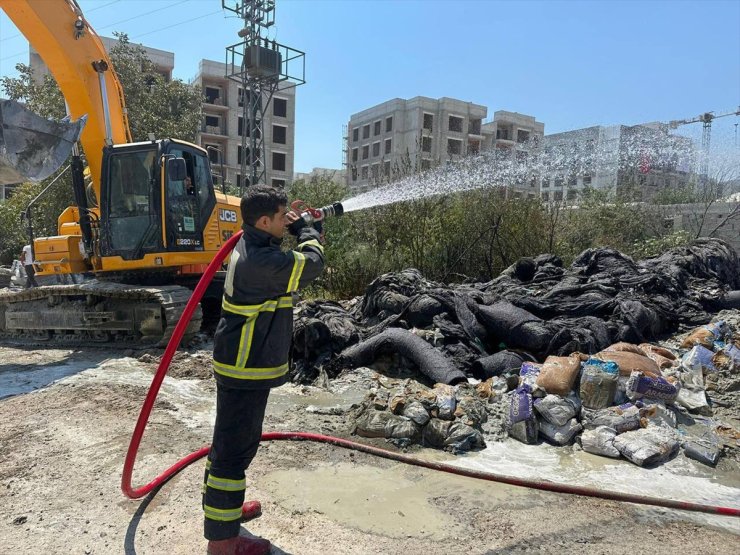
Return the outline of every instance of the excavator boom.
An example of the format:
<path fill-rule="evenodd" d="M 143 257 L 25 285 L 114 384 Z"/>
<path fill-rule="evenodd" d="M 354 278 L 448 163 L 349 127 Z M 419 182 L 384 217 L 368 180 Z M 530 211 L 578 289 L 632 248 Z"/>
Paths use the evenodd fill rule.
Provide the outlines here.
<path fill-rule="evenodd" d="M 131 142 L 122 89 L 103 44 L 99 37 L 87 22 L 75 0 L 0 0 L 0 7 L 12 21 L 42 58 L 61 89 L 67 104 L 70 115 L 75 121 L 87 115 L 87 123 L 80 136 L 92 177 L 95 194 L 99 199 L 103 148 L 107 141 L 116 144 Z"/>

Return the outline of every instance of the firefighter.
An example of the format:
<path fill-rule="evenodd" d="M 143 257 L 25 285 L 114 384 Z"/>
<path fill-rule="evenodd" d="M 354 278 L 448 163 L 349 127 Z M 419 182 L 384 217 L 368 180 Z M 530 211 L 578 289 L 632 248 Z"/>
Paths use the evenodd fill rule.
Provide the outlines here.
<path fill-rule="evenodd" d="M 251 186 L 242 198 L 241 207 L 244 233 L 231 255 L 225 282 L 221 316 L 214 338 L 213 368 L 217 386 L 217 410 L 212 444 L 207 461 L 203 489 L 204 531 L 210 555 L 256 555 L 270 552 L 270 542 L 264 539 L 239 536 L 241 518 L 260 512 L 259 502 L 244 503 L 246 486 L 245 471 L 257 452 L 267 400 L 271 389 L 288 381 L 288 360 L 293 328 L 293 293 L 318 277 L 324 266 L 324 255 L 319 232 L 288 208 L 287 195 L 281 190 L 266 186 Z M 282 251 L 280 245 L 286 230 L 297 237 L 297 248 L 292 251 Z"/>

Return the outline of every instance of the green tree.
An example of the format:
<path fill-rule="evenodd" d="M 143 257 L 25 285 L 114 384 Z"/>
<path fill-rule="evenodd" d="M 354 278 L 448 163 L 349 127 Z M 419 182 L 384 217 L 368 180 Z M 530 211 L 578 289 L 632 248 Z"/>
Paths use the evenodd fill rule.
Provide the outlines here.
<path fill-rule="evenodd" d="M 130 127 L 134 141 L 147 140 L 149 132 L 160 138 L 170 137 L 194 142 L 202 117 L 202 97 L 200 89 L 178 80 L 167 81 L 160 75 L 142 47 L 131 43 L 125 34 L 116 34 L 118 41 L 111 49 L 109 54 L 124 91 Z M 53 78 L 48 75 L 38 82 L 34 80 L 30 66 L 17 63 L 18 77 L 0 77 L 0 87 L 7 98 L 25 103 L 32 111 L 44 117 L 58 119 L 64 117 L 66 112 L 63 95 Z M 13 197 L 0 205 L 0 262 L 8 263 L 28 241 L 26 227 L 20 225 L 20 216 L 29 202 L 51 182 L 53 176 L 41 183 L 24 183 L 17 188 Z M 73 200 L 70 176 L 66 173 L 35 206 L 33 213 L 34 232 L 37 237 L 57 234 L 57 218 Z M 60 171 L 69 164 L 65 163 Z"/>

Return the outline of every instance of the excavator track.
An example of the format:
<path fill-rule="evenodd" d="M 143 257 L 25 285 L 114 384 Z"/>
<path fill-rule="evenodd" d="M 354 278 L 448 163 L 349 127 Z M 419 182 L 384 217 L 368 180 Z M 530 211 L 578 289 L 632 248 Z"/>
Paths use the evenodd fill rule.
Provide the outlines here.
<path fill-rule="evenodd" d="M 27 344 L 58 344 L 68 346 L 102 346 L 126 349 L 167 344 L 192 293 L 190 289 L 177 285 L 155 286 L 138 286 L 92 280 L 81 284 L 44 286 L 18 291 L 8 289 L 0 290 L 0 342 Z M 199 305 L 185 331 L 184 343 L 200 331 L 202 312 Z"/>

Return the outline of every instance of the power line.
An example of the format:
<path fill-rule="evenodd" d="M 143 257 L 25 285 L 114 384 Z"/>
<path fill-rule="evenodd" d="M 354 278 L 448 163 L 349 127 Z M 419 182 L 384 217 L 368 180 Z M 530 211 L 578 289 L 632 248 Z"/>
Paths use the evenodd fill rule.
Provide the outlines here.
<path fill-rule="evenodd" d="M 222 13 L 222 10 L 218 10 L 213 12 L 212 12 L 174 24 L 156 29 L 156 30 L 141 34 L 130 38 L 134 39 L 138 38 L 163 31 L 180 25 L 194 21 L 220 13 Z"/>
<path fill-rule="evenodd" d="M 134 16 L 130 18 L 113 23 L 103 27 L 100 27 L 99 30 L 106 29 L 135 19 L 161 11 L 189 1 L 190 0 L 181 0 L 174 3 L 161 8 L 160 8 Z"/>
<path fill-rule="evenodd" d="M 97 28 L 100 30 L 106 29 L 150 14 L 174 7 L 174 6 L 188 2 L 189 0 L 181 0 L 170 5 L 137 15 L 133 17 L 113 23 L 103 27 Z M 1 58 L 0 61 L 4 61 L 10 59 L 20 56 L 26 53 L 26 50 Z M 121 0 L 114 0 L 111 2 L 88 11 L 87 13 L 118 2 Z M 143 36 L 166 29 L 179 24 L 174 25 L 153 31 L 144 35 L 137 35 L 139 36 Z M 207 16 L 201 16 L 188 21 L 192 21 Z M 215 12 L 206 15 L 212 15 L 219 12 Z M 14 37 L 21 36 L 19 33 L 18 35 L 14 35 Z"/>
<path fill-rule="evenodd" d="M 85 13 L 90 13 L 103 8 L 119 2 L 122 0 L 114 0 L 110 2 L 101 6 L 96 7 L 89 10 Z M 20 37 L 23 35 L 19 33 L 5 38 L 0 39 L 0 43 L 14 38 Z"/>

